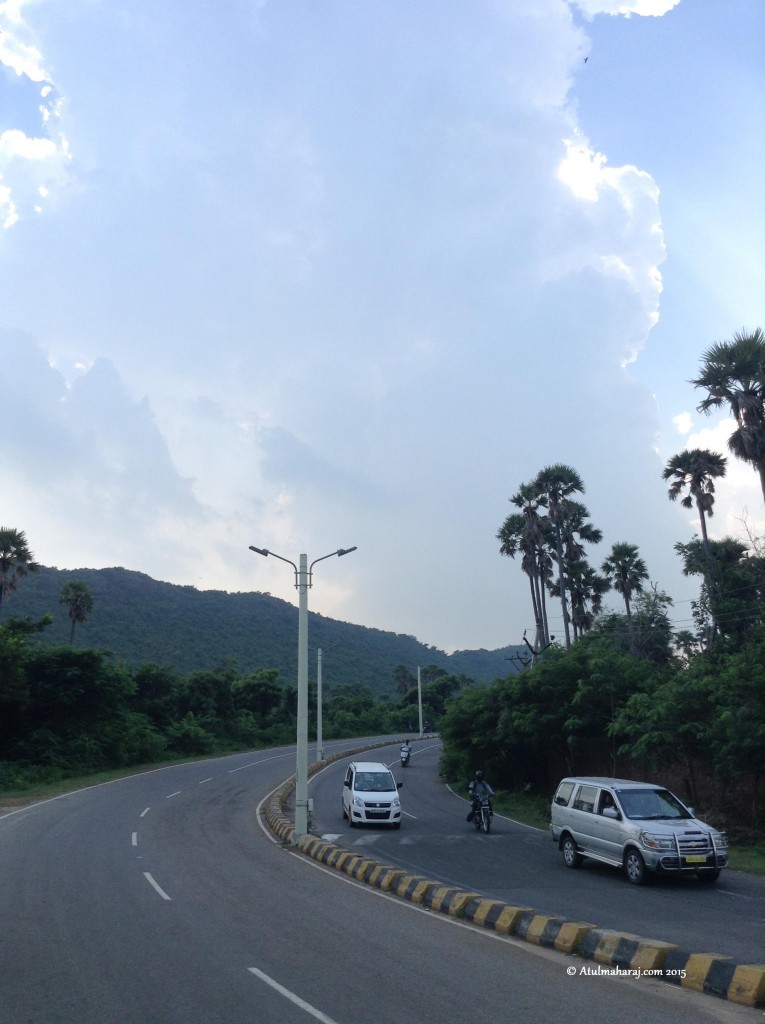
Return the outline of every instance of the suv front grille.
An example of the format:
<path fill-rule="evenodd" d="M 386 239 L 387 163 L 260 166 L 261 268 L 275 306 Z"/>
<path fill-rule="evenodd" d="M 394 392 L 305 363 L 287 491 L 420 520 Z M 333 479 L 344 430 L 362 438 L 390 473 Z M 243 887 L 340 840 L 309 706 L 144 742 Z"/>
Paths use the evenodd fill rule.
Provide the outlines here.
<path fill-rule="evenodd" d="M 692 835 L 678 836 L 678 846 L 681 853 L 685 854 L 702 853 L 710 850 L 710 846 L 709 837 L 704 834 L 697 833 Z"/>

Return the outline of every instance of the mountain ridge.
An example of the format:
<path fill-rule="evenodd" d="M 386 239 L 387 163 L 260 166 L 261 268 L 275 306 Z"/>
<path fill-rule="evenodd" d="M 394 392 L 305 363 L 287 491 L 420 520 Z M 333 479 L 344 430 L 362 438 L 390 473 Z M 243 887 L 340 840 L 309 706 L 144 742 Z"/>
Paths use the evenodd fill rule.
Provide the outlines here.
<path fill-rule="evenodd" d="M 143 573 L 118 567 L 66 570 L 41 566 L 38 572 L 26 576 L 12 595 L 3 602 L 1 623 L 12 617 L 39 619 L 51 613 L 54 622 L 35 638 L 35 642 L 56 646 L 68 645 L 71 626 L 67 608 L 58 601 L 64 584 L 77 579 L 85 583 L 93 599 L 93 611 L 86 622 L 75 627 L 74 646 L 106 649 L 133 669 L 149 663 L 170 667 L 183 675 L 217 667 L 232 660 L 238 672 L 246 673 L 265 668 L 278 668 L 282 684 L 296 679 L 298 607 L 266 593 L 207 590 L 159 581 Z M 357 683 L 380 695 L 396 696 L 393 673 L 402 664 L 416 677 L 417 667 L 436 666 L 451 674 L 464 675 L 481 684 L 517 673 L 516 657 L 525 649 L 515 646 L 493 650 L 455 651 L 450 655 L 411 636 L 337 620 L 309 611 L 309 678 L 316 678 L 316 648 L 322 648 L 323 682 L 326 687 Z"/>

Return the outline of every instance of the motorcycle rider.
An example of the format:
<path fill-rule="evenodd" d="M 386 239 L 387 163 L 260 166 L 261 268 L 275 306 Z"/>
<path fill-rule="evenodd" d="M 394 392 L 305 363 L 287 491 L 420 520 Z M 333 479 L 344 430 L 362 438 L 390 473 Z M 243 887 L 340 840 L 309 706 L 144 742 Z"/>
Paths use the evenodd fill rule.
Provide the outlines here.
<path fill-rule="evenodd" d="M 467 817 L 467 822 L 472 822 L 476 812 L 480 807 L 482 798 L 485 796 L 489 798 L 489 807 L 490 815 L 493 816 L 493 808 L 491 802 L 491 798 L 494 794 L 492 787 L 485 781 L 481 770 L 476 770 L 474 779 L 469 782 L 468 789 L 472 803 L 470 812 Z"/>
<path fill-rule="evenodd" d="M 407 738 L 401 746 L 400 751 L 401 758 L 408 760 L 411 754 L 411 746 Z"/>

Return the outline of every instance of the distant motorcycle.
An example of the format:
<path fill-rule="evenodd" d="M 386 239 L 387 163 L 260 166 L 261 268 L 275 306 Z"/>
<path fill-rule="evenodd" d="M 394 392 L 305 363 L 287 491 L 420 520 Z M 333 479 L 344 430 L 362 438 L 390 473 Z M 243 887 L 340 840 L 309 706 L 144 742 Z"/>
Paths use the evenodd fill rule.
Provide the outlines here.
<path fill-rule="evenodd" d="M 408 767 L 411 755 L 411 750 L 407 749 L 402 749 L 400 753 L 401 766 L 403 768 Z"/>
<path fill-rule="evenodd" d="M 472 819 L 477 831 L 483 831 L 488 834 L 491 829 L 491 811 L 490 800 L 487 794 L 482 796 L 473 798 L 473 812 Z"/>

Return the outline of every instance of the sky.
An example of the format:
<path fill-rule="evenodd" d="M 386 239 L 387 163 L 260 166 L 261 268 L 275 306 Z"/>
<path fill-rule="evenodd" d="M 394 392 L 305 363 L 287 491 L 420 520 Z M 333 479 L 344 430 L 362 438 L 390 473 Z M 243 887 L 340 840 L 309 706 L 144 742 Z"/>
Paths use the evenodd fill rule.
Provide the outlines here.
<path fill-rule="evenodd" d="M 699 580 L 685 578 L 673 546 L 699 534 L 695 514 L 669 501 L 662 471 L 669 457 L 689 446 L 726 452 L 731 415 L 697 413 L 703 394 L 693 387 L 705 350 L 743 328 L 765 327 L 765 5 L 757 0 L 305 0 L 0 0 L 0 380 L 4 409 L 0 458 L 0 522 L 24 531 L 36 560 L 60 568 L 123 566 L 168 582 L 231 592 L 260 590 L 297 603 L 291 567 L 249 551 L 252 544 L 297 563 L 356 545 L 354 553 L 316 565 L 308 608 L 333 618 L 409 635 L 442 650 L 498 648 L 534 632 L 528 585 L 517 561 L 500 556 L 496 536 L 518 488 L 550 463 L 570 464 L 584 480 L 583 501 L 604 539 L 588 553 L 597 567 L 617 541 L 637 544 L 654 584 L 673 597 L 672 622 L 688 629 Z M 763 499 L 754 470 L 730 457 L 709 525 L 712 537 L 765 531 Z"/>

